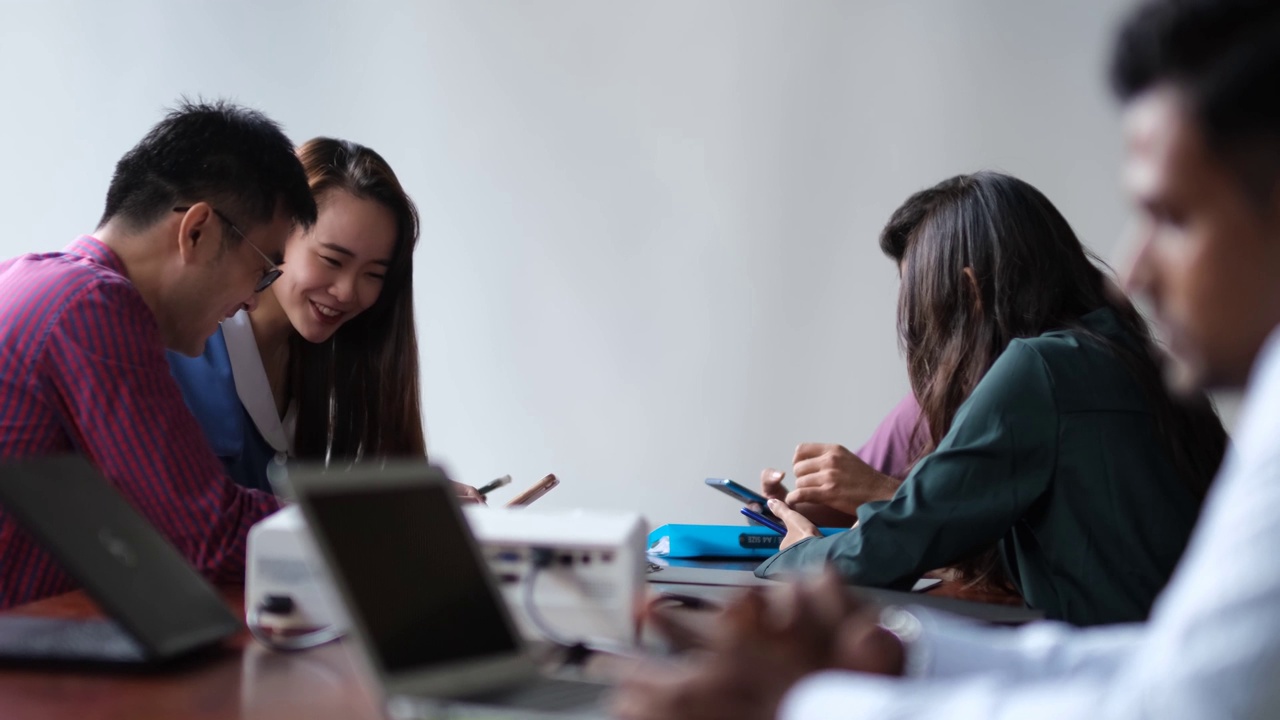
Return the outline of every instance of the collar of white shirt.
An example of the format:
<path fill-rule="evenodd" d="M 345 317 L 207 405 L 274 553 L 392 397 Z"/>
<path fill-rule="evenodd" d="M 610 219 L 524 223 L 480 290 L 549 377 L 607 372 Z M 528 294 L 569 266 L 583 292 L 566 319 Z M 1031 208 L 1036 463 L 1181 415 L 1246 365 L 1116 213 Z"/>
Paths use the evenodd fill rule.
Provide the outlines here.
<path fill-rule="evenodd" d="M 297 413 L 296 403 L 291 403 L 282 422 L 276 410 L 274 399 L 253 332 L 248 313 L 242 310 L 221 324 L 231 366 L 234 383 L 238 397 L 264 439 L 279 453 L 292 454 L 292 443 L 296 427 Z"/>
<path fill-rule="evenodd" d="M 1276 445 L 1280 428 L 1280 412 L 1276 412 L 1280 404 L 1280 326 L 1277 326 L 1261 348 L 1252 370 L 1240 411 L 1233 440 L 1232 454 L 1249 456 L 1254 454 L 1267 456 Z"/>

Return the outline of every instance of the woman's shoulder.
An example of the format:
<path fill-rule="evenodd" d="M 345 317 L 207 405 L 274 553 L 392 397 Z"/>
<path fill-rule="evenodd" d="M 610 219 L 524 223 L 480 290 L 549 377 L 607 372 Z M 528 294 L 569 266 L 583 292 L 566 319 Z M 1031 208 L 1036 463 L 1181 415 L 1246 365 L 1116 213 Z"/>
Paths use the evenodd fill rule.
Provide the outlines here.
<path fill-rule="evenodd" d="M 1018 373 L 1024 382 L 1031 376 L 1043 379 L 1063 408 L 1088 407 L 1122 409 L 1137 409 L 1142 406 L 1141 393 L 1137 391 L 1130 369 L 1116 349 L 1117 345 L 1130 346 L 1134 341 L 1110 309 L 1104 309 L 1082 316 L 1080 326 L 1050 331 L 1036 337 L 1013 340 L 992 369 L 1004 364 L 1004 372 Z"/>
<path fill-rule="evenodd" d="M 966 403 L 970 411 L 987 412 L 1003 415 L 1003 411 L 994 412 L 1012 405 L 1043 408 L 1052 405 L 1053 389 L 1053 380 L 1047 363 L 1035 344 L 1021 340 L 1015 340 L 1008 345 L 975 388 Z"/>
<path fill-rule="evenodd" d="M 1043 333 L 1038 336 L 1014 339 L 1009 345 L 1004 354 L 1032 353 L 1049 367 L 1065 364 L 1076 364 L 1100 361 L 1108 364 L 1117 357 L 1115 351 L 1109 344 L 1132 346 L 1134 339 L 1111 308 L 1102 308 L 1081 316 L 1078 322 L 1070 327 L 1058 328 Z"/>

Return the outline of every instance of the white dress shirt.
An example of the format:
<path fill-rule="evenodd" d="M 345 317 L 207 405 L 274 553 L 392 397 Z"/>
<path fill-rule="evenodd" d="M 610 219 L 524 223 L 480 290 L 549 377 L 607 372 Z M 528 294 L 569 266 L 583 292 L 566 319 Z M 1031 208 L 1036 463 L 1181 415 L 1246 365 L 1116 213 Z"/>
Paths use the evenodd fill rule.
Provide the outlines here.
<path fill-rule="evenodd" d="M 924 628 L 910 652 L 921 653 L 921 677 L 890 679 L 844 672 L 819 673 L 803 680 L 786 696 L 779 716 L 787 720 L 936 718 L 950 720 L 990 719 L 1095 720 L 1111 719 L 1212 720 L 1243 718 L 1280 718 L 1280 327 L 1262 348 L 1250 379 L 1237 432 L 1182 561 L 1145 624 L 1079 629 L 1056 623 L 1041 623 L 1014 630 L 983 627 L 913 607 Z"/>

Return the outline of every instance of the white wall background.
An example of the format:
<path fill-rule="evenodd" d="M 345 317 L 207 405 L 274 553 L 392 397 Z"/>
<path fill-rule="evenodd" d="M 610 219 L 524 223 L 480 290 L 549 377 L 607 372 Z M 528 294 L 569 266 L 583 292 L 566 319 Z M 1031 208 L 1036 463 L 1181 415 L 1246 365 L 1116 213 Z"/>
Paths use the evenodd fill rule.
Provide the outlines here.
<path fill-rule="evenodd" d="M 955 173 L 993 167 L 1020 175 L 1048 193 L 1093 248 L 1114 259 L 1126 212 L 1118 191 L 1119 131 L 1102 72 L 1121 1 L 1029 2 L 1022 0 L 595 2 L 360 2 L 128 0 L 0 0 L 1 256 L 56 248 L 95 225 L 114 163 L 180 94 L 228 97 L 263 110 L 283 123 L 295 142 L 323 133 L 365 142 L 387 156 L 421 207 L 424 233 L 415 261 L 429 449 L 473 485 L 510 472 L 519 487 L 555 470 L 564 485 L 540 503 L 548 507 L 637 508 L 653 522 L 738 522 L 733 502 L 700 486 L 703 476 L 730 476 L 753 484 L 764 465 L 787 467 L 798 441 L 860 443 L 908 388 L 893 329 L 897 272 L 876 249 L 877 230 L 908 193 Z"/>

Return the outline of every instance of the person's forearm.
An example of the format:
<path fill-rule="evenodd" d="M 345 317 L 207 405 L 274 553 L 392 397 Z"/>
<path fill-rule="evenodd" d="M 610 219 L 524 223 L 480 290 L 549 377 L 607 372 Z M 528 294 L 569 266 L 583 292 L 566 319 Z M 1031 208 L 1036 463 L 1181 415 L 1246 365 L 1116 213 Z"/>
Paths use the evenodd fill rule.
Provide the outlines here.
<path fill-rule="evenodd" d="M 903 480 L 876 471 L 873 481 L 869 483 L 868 495 L 864 502 L 870 502 L 875 501 L 892 499 L 901 485 Z"/>
<path fill-rule="evenodd" d="M 829 506 L 813 503 L 800 503 L 792 507 L 818 526 L 830 528 L 845 527 L 850 527 L 856 522 L 856 517 Z"/>
<path fill-rule="evenodd" d="M 226 502 L 216 524 L 202 545 L 201 553 L 192 561 L 202 573 L 214 584 L 236 584 L 244 582 L 247 559 L 247 533 L 256 522 L 278 510 L 281 505 L 277 498 L 265 492 L 230 485 Z"/>
<path fill-rule="evenodd" d="M 907 608 L 920 621 L 923 631 L 908 651 L 924 655 L 914 663 L 927 677 L 952 677 L 973 674 L 994 674 L 1025 681 L 1084 672 L 1105 675 L 1112 673 L 1124 662 L 1141 639 L 1144 628 L 1143 624 L 1115 625 L 1084 629 L 1057 622 L 1040 622 L 1015 629 L 988 626 L 946 614 L 919 608 Z"/>
<path fill-rule="evenodd" d="M 764 561 L 754 572 L 760 578 L 783 579 L 800 574 L 811 574 L 825 567 L 833 568 L 844 581 L 851 584 L 907 590 L 919 573 L 904 564 L 901 558 L 876 552 L 866 556 L 861 531 L 856 527 L 847 531 L 823 537 L 813 537 L 801 540 Z"/>

